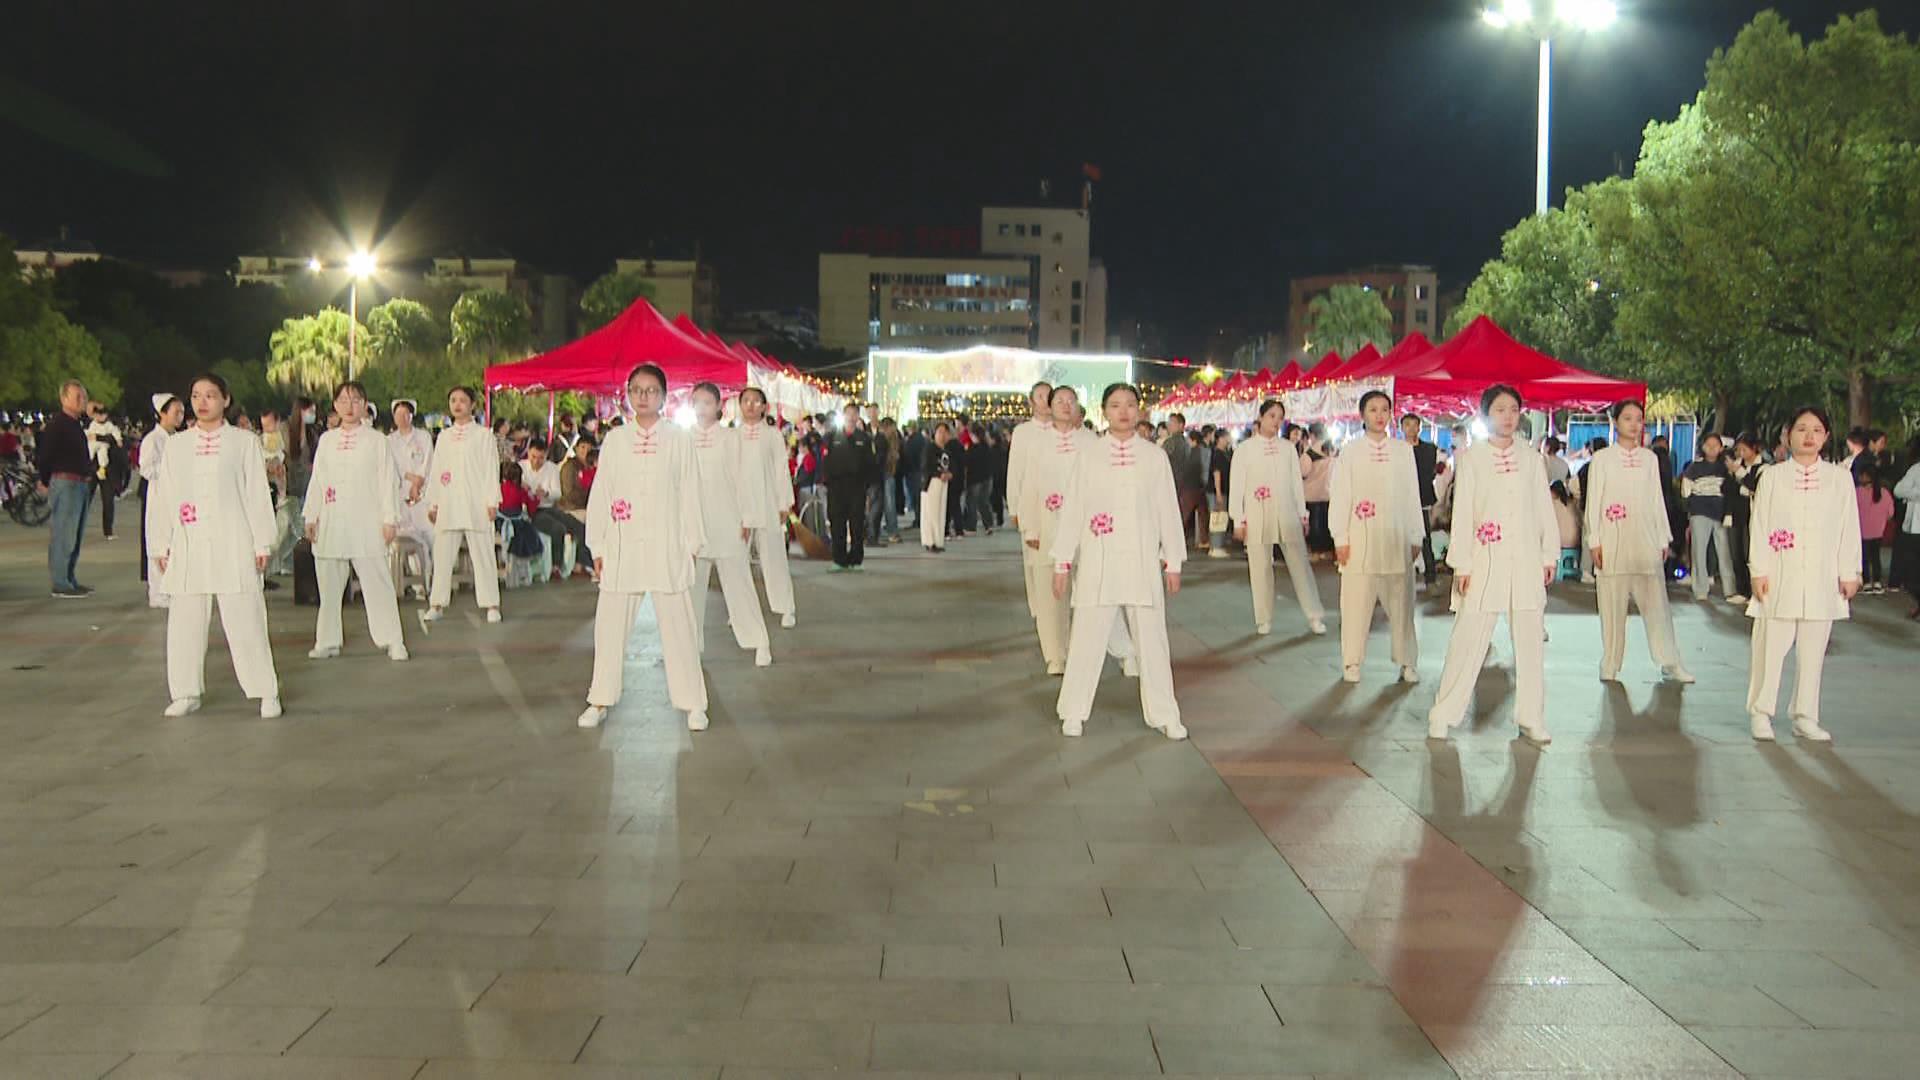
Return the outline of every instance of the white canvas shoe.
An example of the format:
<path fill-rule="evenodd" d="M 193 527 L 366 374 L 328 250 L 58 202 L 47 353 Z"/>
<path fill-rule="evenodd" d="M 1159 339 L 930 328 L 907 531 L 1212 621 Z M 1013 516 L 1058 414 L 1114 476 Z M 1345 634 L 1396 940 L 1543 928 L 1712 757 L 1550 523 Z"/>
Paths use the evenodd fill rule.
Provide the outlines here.
<path fill-rule="evenodd" d="M 201 705 L 201 700 L 197 697 L 186 697 L 172 701 L 163 712 L 163 716 L 171 718 L 182 717 L 198 710 Z"/>
<path fill-rule="evenodd" d="M 1531 728 L 1521 727 L 1520 731 L 1523 737 L 1534 744 L 1540 746 L 1550 745 L 1552 738 L 1545 726 Z"/>
<path fill-rule="evenodd" d="M 688 730 L 697 732 L 706 730 L 710 724 L 705 710 L 693 710 L 688 713 L 687 722 Z"/>
<path fill-rule="evenodd" d="M 1271 623 L 1257 623 L 1255 628 L 1256 634 L 1263 636 L 1271 634 Z"/>
<path fill-rule="evenodd" d="M 1400 674 L 1400 679 L 1403 683 L 1416 684 L 1421 681 L 1420 675 L 1416 668 L 1409 666 L 1402 666 Z"/>
<path fill-rule="evenodd" d="M 1752 738 L 1757 741 L 1768 742 L 1775 742 L 1775 736 L 1770 717 L 1759 713 L 1752 713 L 1750 719 L 1750 727 Z"/>
<path fill-rule="evenodd" d="M 796 616 L 792 613 L 786 613 L 781 616 L 781 622 L 780 624 L 782 628 L 793 628 L 796 624 Z"/>
<path fill-rule="evenodd" d="M 1050 676 L 1063 676 L 1065 669 L 1064 663 L 1059 661 L 1054 661 L 1047 664 L 1047 674 Z"/>
<path fill-rule="evenodd" d="M 1129 678 L 1140 678 L 1140 673 L 1137 658 L 1130 656 L 1122 659 L 1122 666 L 1123 674 Z"/>
<path fill-rule="evenodd" d="M 423 633 L 430 634 L 432 623 L 442 618 L 442 614 L 436 609 L 430 607 L 419 610 L 417 614 Z"/>
<path fill-rule="evenodd" d="M 1682 684 L 1694 684 L 1696 680 L 1695 676 L 1680 664 L 1663 668 L 1663 676 L 1670 681 Z"/>
<path fill-rule="evenodd" d="M 502 621 L 502 617 L 498 608 L 486 608 L 486 621 L 491 624 L 496 624 Z"/>
<path fill-rule="evenodd" d="M 1599 676 L 1600 681 L 1610 683 L 1619 681 L 1619 676 L 1618 671 L 1613 671 L 1602 669 Z"/>
<path fill-rule="evenodd" d="M 338 647 L 328 647 L 316 646 L 307 653 L 309 659 L 320 660 L 338 657 L 340 651 Z"/>
<path fill-rule="evenodd" d="M 1175 721 L 1160 729 L 1169 740 L 1176 741 L 1185 740 L 1188 736 L 1188 731 L 1180 722 Z"/>
<path fill-rule="evenodd" d="M 1804 718 L 1796 718 L 1792 729 L 1796 737 L 1803 741 L 1822 743 L 1832 742 L 1832 735 L 1815 721 Z"/>
<path fill-rule="evenodd" d="M 1063 720 L 1061 724 L 1061 732 L 1064 737 L 1080 737 L 1083 733 L 1083 722 L 1078 720 Z"/>
<path fill-rule="evenodd" d="M 1309 629 L 1312 634 L 1317 635 L 1325 635 L 1328 631 L 1327 627 L 1324 621 L 1320 619 L 1314 619 L 1309 621 Z"/>
<path fill-rule="evenodd" d="M 403 643 L 396 643 L 388 647 L 387 651 L 390 660 L 397 662 L 404 662 L 410 659 L 410 655 L 407 649 Z"/>
<path fill-rule="evenodd" d="M 607 707 L 590 705 L 577 717 L 577 726 L 583 729 L 593 729 L 598 728 L 603 724 L 608 712 Z"/>
<path fill-rule="evenodd" d="M 770 648 L 764 646 L 757 649 L 755 653 L 755 666 L 761 668 L 770 667 L 773 661 L 771 654 Z"/>
<path fill-rule="evenodd" d="M 1343 670 L 1343 682 L 1351 684 L 1358 684 L 1361 680 L 1361 669 L 1357 666 L 1346 666 Z"/>
<path fill-rule="evenodd" d="M 1447 740 L 1450 736 L 1451 726 L 1441 719 L 1429 714 L 1428 739 Z"/>
<path fill-rule="evenodd" d="M 284 714 L 279 697 L 275 696 L 262 699 L 260 707 L 260 715 L 262 719 L 278 719 Z"/>

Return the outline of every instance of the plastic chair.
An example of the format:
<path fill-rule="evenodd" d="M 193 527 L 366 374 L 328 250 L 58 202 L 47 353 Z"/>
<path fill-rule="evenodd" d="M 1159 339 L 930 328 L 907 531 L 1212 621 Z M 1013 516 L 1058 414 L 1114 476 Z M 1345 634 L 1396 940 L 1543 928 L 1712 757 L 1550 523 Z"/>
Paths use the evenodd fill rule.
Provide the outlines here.
<path fill-rule="evenodd" d="M 1557 580 L 1578 580 L 1581 574 L 1581 551 L 1579 547 L 1561 548 L 1556 577 Z"/>
<path fill-rule="evenodd" d="M 431 572 L 431 549 L 415 535 L 400 533 L 389 548 L 390 569 L 398 598 L 407 598 L 410 594 L 425 599 L 430 588 Z M 418 574 L 409 573 L 409 566 L 418 564 Z"/>

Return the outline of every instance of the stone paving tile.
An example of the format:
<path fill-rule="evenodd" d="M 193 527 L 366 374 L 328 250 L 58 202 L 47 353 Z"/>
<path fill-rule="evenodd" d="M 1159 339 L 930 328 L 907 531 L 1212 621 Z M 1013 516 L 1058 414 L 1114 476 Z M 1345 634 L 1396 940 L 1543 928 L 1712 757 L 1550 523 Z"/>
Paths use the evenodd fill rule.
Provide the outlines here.
<path fill-rule="evenodd" d="M 194 1051 L 275 1055 L 287 1049 L 317 1022 L 326 1010 L 318 1008 L 166 1005 L 123 1006 L 70 1004 L 55 1006 L 0 1041 L 0 1051 L 15 1053 L 187 1052 Z"/>
<path fill-rule="evenodd" d="M 860 913 L 852 914 L 830 914 L 796 911 L 771 913 L 763 938 L 770 943 L 816 944 L 896 944 L 996 946 L 1002 944 L 1002 920 L 991 915 L 925 915 Z"/>
<path fill-rule="evenodd" d="M 601 1023 L 579 1056 L 581 1063 L 635 1066 L 697 1066 L 706 1065 L 858 1070 L 866 1066 L 873 1037 L 872 1025 L 856 1022 L 810 1022 L 755 1020 L 685 1020 L 638 1018 L 622 1023 Z"/>
<path fill-rule="evenodd" d="M 445 935 L 411 935 L 384 960 L 384 966 L 430 968 L 450 971 L 499 972 L 514 970 L 551 970 L 622 973 L 632 967 L 642 948 L 642 939 L 562 937 L 443 936 Z"/>
<path fill-rule="evenodd" d="M 1153 1070 L 1158 1064 L 1153 1041 L 1145 1024 L 1060 1025 L 1056 1024 L 938 1024 L 881 1022 L 874 1027 L 872 1065 L 874 1069 L 952 1069 L 1017 1072 L 1103 1073 Z"/>
<path fill-rule="evenodd" d="M 191 1053 L 187 1054 L 135 1054 L 111 1073 L 115 1080 L 295 1080 L 411 1080 L 426 1063 L 421 1059 L 360 1057 L 326 1058 L 303 1058 L 237 1054 Z"/>
<path fill-rule="evenodd" d="M 1726 987 L 1705 987 L 1692 983 L 1665 983 L 1641 981 L 1634 988 L 1675 1021 L 1687 1027 L 1807 1027 L 1808 1022 L 1769 993 L 1752 986 Z M 1789 996 L 1805 993 L 1855 994 L 1855 990 L 1818 990 L 1794 987 L 1784 993 Z"/>
<path fill-rule="evenodd" d="M 584 1014 L 642 1014 L 660 1017 L 731 1019 L 740 1017 L 752 982 L 746 978 L 679 978 L 562 971 L 505 972 L 489 985 L 473 1007 L 478 1010 L 498 1009 L 509 1012 L 566 1012 Z"/>
<path fill-rule="evenodd" d="M 835 1021 L 858 1020 L 889 1022 L 991 1023 L 1009 1020 L 1008 985 L 1004 981 L 988 979 L 933 979 L 841 980 L 769 978 L 755 980 L 743 1014 L 745 1019 Z"/>
<path fill-rule="evenodd" d="M 16 1080 L 97 1080 L 128 1059 L 129 1055 L 119 1053 L 97 1054 L 10 1054 L 0 1050 L 0 1074 Z"/>
<path fill-rule="evenodd" d="M 1108 947 L 1143 946 L 1233 946 L 1237 940 L 1226 920 L 1207 914 L 1180 917 L 1126 918 L 1088 917 L 1035 914 L 1010 914 L 999 917 L 999 930 L 1007 947 L 1054 945 Z M 1338 929 L 1327 926 L 1333 937 L 1320 943 L 1330 945 L 1339 943 Z"/>
<path fill-rule="evenodd" d="M 1258 985 L 1231 986 L 1200 984 L 1095 983 L 1027 980 L 1016 980 L 1011 986 L 1014 1022 L 1039 1024 L 1160 1023 L 1197 1026 L 1206 1025 L 1255 1026 L 1282 1022 Z"/>
<path fill-rule="evenodd" d="M 442 971 L 421 968 L 385 967 L 366 970 L 299 967 L 253 967 L 233 979 L 205 1001 L 210 1005 L 322 1006 L 332 1008 L 386 1008 L 463 1009 L 471 1007 L 497 978 L 494 972 Z"/>
<path fill-rule="evenodd" d="M 1353 949 L 1193 948 L 1127 947 L 1125 956 L 1135 979 L 1141 982 L 1280 984 L 1379 984 L 1385 980 Z"/>
<path fill-rule="evenodd" d="M 408 938 L 403 932 L 347 931 L 191 929 L 174 933 L 134 958 L 136 963 L 177 967 L 249 966 L 256 965 L 335 967 L 371 967 L 381 962 Z"/>
<path fill-rule="evenodd" d="M 1126 957 L 1119 948 L 1068 946 L 1027 946 L 1023 947 L 888 945 L 885 950 L 884 979 L 893 980 L 932 978 L 955 979 L 1046 979 L 1129 982 L 1131 978 Z"/>
<path fill-rule="evenodd" d="M 719 1066 L 667 1067 L 633 1067 L 493 1061 L 436 1059 L 429 1062 L 414 1080 L 717 1080 L 721 1070 Z"/>
<path fill-rule="evenodd" d="M 1603 1075 L 1627 1075 L 1655 1069 L 1686 1069 L 1736 1080 L 1740 1076 L 1686 1031 L 1677 1028 L 1617 1027 L 1574 1025 L 1493 1024 L 1467 1028 L 1427 1027 L 1435 1046 L 1462 1075 L 1498 1069 L 1516 1072 L 1543 1071 L 1572 1071 Z"/>
<path fill-rule="evenodd" d="M 1920 1032 L 1875 1030 L 1864 1037 L 1862 1032 L 1841 1030 L 1728 1028 L 1697 1027 L 1688 1030 L 1741 1073 L 1810 1077 L 1912 1077 L 1914 1060 L 1920 1056 Z"/>
<path fill-rule="evenodd" d="M 120 1005 L 199 1003 L 239 975 L 243 969 L 237 966 L 190 967 L 181 968 L 137 962 L 126 964 L 99 964 L 79 963 L 0 965 L 0 1002 Z"/>
<path fill-rule="evenodd" d="M 860 979 L 878 979 L 882 969 L 882 946 L 874 944 L 829 944 L 745 943 L 649 940 L 632 967 L 632 975 L 650 976 L 701 977 L 761 977 L 784 976 Z"/>
<path fill-rule="evenodd" d="M 1342 985 L 1293 985 L 1270 983 L 1262 988 L 1283 1023 L 1292 1026 L 1368 1029 L 1414 1025 L 1414 1021 L 1391 990 L 1385 987 Z"/>
<path fill-rule="evenodd" d="M 1356 1038 L 1353 1028 L 1306 1025 L 1278 1025 L 1238 1029 L 1152 1024 L 1154 1044 L 1168 1074 L 1219 1074 L 1258 1073 L 1280 1068 L 1321 1073 L 1352 1073 L 1357 1075 L 1451 1077 L 1454 1072 L 1417 1027 L 1392 1027 L 1373 1032 L 1366 1038 Z"/>
<path fill-rule="evenodd" d="M 593 1013 L 513 1012 L 498 1010 L 333 1009 L 289 1051 L 296 1056 L 342 1056 L 350 1054 L 422 1058 L 480 1058 L 573 1062 L 600 1020 Z"/>

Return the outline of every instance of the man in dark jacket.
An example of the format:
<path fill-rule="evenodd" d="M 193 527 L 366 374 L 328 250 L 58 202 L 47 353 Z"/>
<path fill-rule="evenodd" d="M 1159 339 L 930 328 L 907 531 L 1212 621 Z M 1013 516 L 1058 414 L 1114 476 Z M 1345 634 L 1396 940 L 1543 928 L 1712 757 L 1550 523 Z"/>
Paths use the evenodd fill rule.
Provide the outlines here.
<path fill-rule="evenodd" d="M 37 476 L 40 489 L 50 496 L 51 514 L 49 521 L 49 565 L 53 598 L 85 598 L 94 590 L 78 583 L 75 575 L 96 468 L 81 418 L 88 412 L 89 394 L 82 383 L 70 379 L 60 389 L 60 409 L 49 417 L 37 443 Z"/>
<path fill-rule="evenodd" d="M 1421 438 L 1423 424 L 1418 416 L 1410 413 L 1403 416 L 1400 421 L 1403 438 L 1412 451 L 1416 468 L 1417 483 L 1425 528 L 1421 542 L 1425 585 L 1430 588 L 1436 583 L 1437 564 L 1432 547 L 1431 538 L 1433 509 L 1437 501 L 1435 486 L 1437 467 L 1437 446 Z"/>
<path fill-rule="evenodd" d="M 857 403 L 845 406 L 841 429 L 834 434 L 828 445 L 824 469 L 828 492 L 828 513 L 835 570 L 859 570 L 864 558 L 867 491 L 878 471 L 871 433 L 863 428 Z"/>

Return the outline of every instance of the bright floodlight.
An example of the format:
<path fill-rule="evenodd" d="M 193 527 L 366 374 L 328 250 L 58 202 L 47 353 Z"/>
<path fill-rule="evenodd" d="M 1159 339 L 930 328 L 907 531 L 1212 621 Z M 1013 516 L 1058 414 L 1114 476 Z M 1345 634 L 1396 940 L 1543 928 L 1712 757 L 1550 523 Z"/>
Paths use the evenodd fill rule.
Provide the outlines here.
<path fill-rule="evenodd" d="M 309 258 L 307 265 L 307 269 L 313 273 L 318 273 L 322 271 L 323 265 L 317 256 Z"/>
<path fill-rule="evenodd" d="M 377 269 L 377 263 L 375 258 L 370 252 L 358 251 L 349 256 L 347 262 L 347 268 L 352 276 L 356 278 L 365 278 L 371 276 Z"/>
<path fill-rule="evenodd" d="M 1474 438 L 1483 440 L 1489 437 L 1490 431 L 1484 420 L 1477 418 L 1471 422 L 1470 429 L 1471 433 Z"/>
<path fill-rule="evenodd" d="M 1583 29 L 1594 30 L 1605 29 L 1618 19 L 1618 6 L 1610 0 L 1570 0 L 1566 5 L 1566 14 L 1571 22 Z"/>
<path fill-rule="evenodd" d="M 1509 24 L 1525 24 L 1531 22 L 1533 15 L 1531 0 L 1503 0 L 1502 12 Z"/>
<path fill-rule="evenodd" d="M 1493 28 L 1503 30 L 1509 28 L 1510 22 L 1505 13 L 1498 9 L 1490 7 L 1483 10 L 1482 15 L 1483 21 Z"/>
<path fill-rule="evenodd" d="M 674 423 L 683 428 L 691 428 L 695 423 L 697 418 L 692 406 L 683 404 L 676 409 L 673 418 Z"/>

